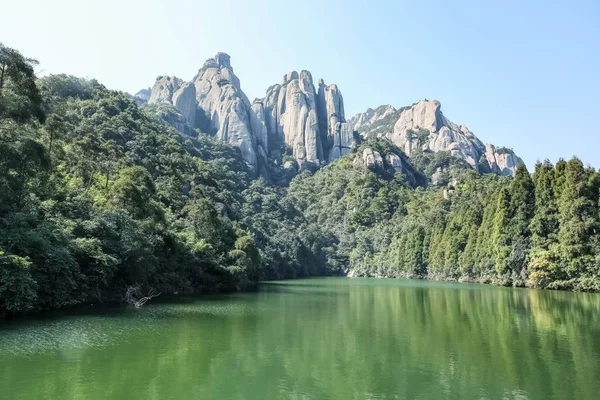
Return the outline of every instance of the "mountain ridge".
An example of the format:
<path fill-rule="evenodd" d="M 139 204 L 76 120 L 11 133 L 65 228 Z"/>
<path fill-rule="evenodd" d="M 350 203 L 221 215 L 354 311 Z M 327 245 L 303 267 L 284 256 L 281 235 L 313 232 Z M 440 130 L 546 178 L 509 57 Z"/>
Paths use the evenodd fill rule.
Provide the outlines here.
<path fill-rule="evenodd" d="M 214 58 L 209 58 L 189 82 L 172 76 L 158 76 L 150 91 L 144 89 L 134 95 L 138 102 L 152 104 L 167 103 L 176 107 L 181 113 L 191 129 L 197 129 L 239 148 L 246 163 L 259 175 L 269 179 L 271 170 L 284 164 L 283 157 L 288 151 L 296 163 L 286 165 L 297 172 L 308 167 L 319 167 L 347 154 L 361 142 L 374 137 L 385 138 L 400 147 L 409 157 L 421 151 L 430 152 L 448 151 L 451 155 L 464 159 L 476 172 L 512 176 L 522 161 L 511 149 L 484 143 L 464 125 L 455 124 L 443 115 L 440 102 L 436 100 L 425 100 L 397 109 L 390 105 L 383 105 L 346 119 L 342 93 L 336 84 L 326 85 L 323 79 L 318 79 L 318 87 L 314 85 L 312 74 L 306 70 L 290 72 L 284 75 L 281 83 L 272 85 L 267 89 L 263 98 L 257 98 L 251 103 L 242 89 L 240 79 L 235 75 L 229 54 L 220 52 Z M 176 127 L 183 135 L 190 131 L 189 127 L 182 126 L 180 117 Z"/>

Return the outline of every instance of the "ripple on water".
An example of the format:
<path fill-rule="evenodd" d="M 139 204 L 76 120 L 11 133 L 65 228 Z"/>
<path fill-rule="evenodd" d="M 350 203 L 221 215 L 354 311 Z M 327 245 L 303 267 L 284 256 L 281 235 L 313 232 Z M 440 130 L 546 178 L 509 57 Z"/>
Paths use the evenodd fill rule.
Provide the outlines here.
<path fill-rule="evenodd" d="M 162 329 L 174 319 L 207 318 L 222 318 L 234 316 L 247 316 L 256 312 L 256 308 L 250 304 L 241 302 L 194 301 L 185 303 L 149 305 L 141 309 L 125 308 L 113 315 L 63 315 L 46 319 L 16 321 L 0 329 L 0 357 L 9 355 L 20 356 L 55 351 L 105 347 L 128 341 L 140 334 L 150 334 Z"/>

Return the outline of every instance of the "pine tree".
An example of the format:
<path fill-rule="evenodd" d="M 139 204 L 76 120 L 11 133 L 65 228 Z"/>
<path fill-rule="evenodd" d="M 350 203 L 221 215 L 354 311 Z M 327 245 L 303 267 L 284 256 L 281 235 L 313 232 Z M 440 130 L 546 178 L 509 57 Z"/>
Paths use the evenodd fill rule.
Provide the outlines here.
<path fill-rule="evenodd" d="M 559 219 L 560 227 L 558 236 L 564 268 L 570 278 L 575 277 L 585 270 L 591 254 L 591 239 L 597 230 L 596 208 L 587 184 L 587 175 L 582 163 L 579 159 L 573 158 L 566 164 L 564 184 L 559 202 Z"/>
<path fill-rule="evenodd" d="M 545 159 L 544 163 L 537 163 L 534 175 L 535 191 L 535 213 L 530 225 L 530 229 L 532 236 L 532 242 L 535 249 L 548 249 L 551 243 L 555 243 L 558 239 L 558 211 L 554 192 L 555 180 L 555 172 L 551 162 Z"/>
<path fill-rule="evenodd" d="M 521 163 L 517 168 L 514 179 L 511 184 L 510 203 L 510 234 L 512 238 L 518 236 L 525 237 L 529 237 L 529 224 L 534 215 L 535 201 L 535 190 L 533 182 L 525 164 Z"/>
<path fill-rule="evenodd" d="M 506 272 L 506 267 L 505 263 L 510 251 L 508 233 L 508 227 L 510 220 L 510 195 L 507 188 L 502 188 L 499 194 L 493 220 L 492 239 L 492 252 L 494 259 L 495 267 L 497 274 L 502 274 Z"/>
<path fill-rule="evenodd" d="M 498 204 L 498 198 L 500 194 L 499 190 L 491 193 L 484 208 L 482 221 L 477 234 L 477 241 L 475 255 L 477 270 L 480 276 L 488 275 L 494 271 L 495 262 L 494 253 L 494 247 L 492 237 L 494 226 L 494 220 L 496 211 Z"/>

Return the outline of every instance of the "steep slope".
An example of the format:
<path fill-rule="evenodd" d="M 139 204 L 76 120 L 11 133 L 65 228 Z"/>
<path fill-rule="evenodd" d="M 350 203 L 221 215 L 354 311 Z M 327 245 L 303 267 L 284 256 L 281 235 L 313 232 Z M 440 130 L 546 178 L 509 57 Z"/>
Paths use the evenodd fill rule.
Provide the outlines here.
<path fill-rule="evenodd" d="M 285 75 L 281 84 L 271 86 L 263 98 L 250 103 L 231 65 L 230 56 L 224 53 L 220 53 L 207 61 L 189 83 L 177 77 L 158 76 L 150 92 L 143 90 L 134 95 L 139 103 L 174 105 L 181 113 L 188 125 L 182 124 L 182 119 L 171 116 L 170 122 L 184 135 L 189 135 L 190 130 L 197 129 L 239 148 L 246 163 L 262 176 L 269 177 L 269 170 L 283 164 L 282 158 L 288 147 L 298 167 L 302 168 L 304 164 L 318 166 L 348 153 L 356 144 L 351 125 L 345 121 L 344 104 L 340 90 L 335 84 L 327 86 L 321 78 L 317 92 L 309 71 L 291 72 Z M 276 165 L 267 163 L 268 159 L 274 160 Z"/>
<path fill-rule="evenodd" d="M 253 111 L 247 97 L 241 88 L 240 81 L 233 71 L 230 60 L 230 56 L 224 53 L 219 53 L 212 59 L 207 60 L 192 81 L 196 89 L 196 98 L 198 109 L 198 115 L 195 121 L 195 126 L 203 131 L 214 135 L 219 139 L 240 148 L 242 155 L 248 164 L 255 170 L 266 161 L 265 143 L 261 142 L 259 137 L 253 133 L 251 125 L 251 115 Z"/>
<path fill-rule="evenodd" d="M 218 53 L 215 57 L 207 60 L 190 82 L 174 77 L 159 75 L 150 92 L 143 90 L 134 96 L 139 103 L 174 105 L 182 115 L 177 117 L 173 112 L 161 114 L 171 117 L 168 121 L 184 135 L 190 136 L 194 129 L 198 129 L 240 149 L 243 159 L 258 174 L 268 179 L 272 176 L 287 176 L 307 167 L 317 167 L 340 158 L 358 145 L 361 139 L 386 138 L 402 149 L 410 157 L 421 152 L 446 152 L 465 161 L 478 172 L 512 176 L 521 160 L 512 150 L 484 144 L 464 125 L 458 125 L 450 121 L 442 114 L 440 102 L 425 100 L 399 109 L 386 105 L 358 114 L 348 121 L 345 116 L 344 101 L 340 90 L 336 84 L 327 85 L 321 78 L 316 89 L 310 71 L 290 72 L 284 75 L 282 82 L 268 88 L 264 97 L 250 103 L 231 65 L 230 55 Z"/>
<path fill-rule="evenodd" d="M 401 148 L 408 156 L 412 156 L 421 151 L 427 151 L 434 152 L 447 151 L 454 156 L 465 160 L 478 172 L 491 172 L 501 175 L 509 176 L 514 174 L 517 165 L 523 161 L 514 154 L 513 150 L 483 144 L 465 125 L 457 125 L 446 118 L 441 111 L 441 104 L 437 101 L 424 100 L 396 111 L 392 106 L 381 106 L 374 110 L 370 109 L 353 117 L 350 122 L 355 130 L 364 138 L 375 137 L 385 137 Z"/>
<path fill-rule="evenodd" d="M 272 85 L 268 90 L 265 97 L 258 103 L 264 111 L 266 129 L 273 155 L 276 159 L 281 146 L 290 146 L 294 157 L 300 165 L 307 162 L 317 165 L 336 159 L 345 154 L 355 145 L 351 127 L 345 120 L 344 113 L 343 98 L 336 84 L 326 86 L 323 80 L 319 80 L 319 91 L 315 90 L 311 74 L 307 71 L 298 72 L 294 71 L 285 75 L 281 84 Z"/>

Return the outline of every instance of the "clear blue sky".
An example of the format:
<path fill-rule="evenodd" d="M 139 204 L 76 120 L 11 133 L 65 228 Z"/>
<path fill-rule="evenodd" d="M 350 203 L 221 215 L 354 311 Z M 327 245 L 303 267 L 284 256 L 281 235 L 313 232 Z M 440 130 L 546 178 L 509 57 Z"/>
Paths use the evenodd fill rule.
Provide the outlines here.
<path fill-rule="evenodd" d="M 343 93 L 348 116 L 383 103 L 400 107 L 424 98 L 441 100 L 443 113 L 452 121 L 465 124 L 484 141 L 513 148 L 531 168 L 537 159 L 578 156 L 586 163 L 600 168 L 600 0 L 456 1 L 452 0 L 402 1 L 330 1 L 324 0 L 278 1 L 106 0 L 36 0 L 32 1 L 12 1 L 2 6 L 0 41 L 41 62 L 40 69 L 48 73 L 65 73 L 97 79 L 110 88 L 132 92 L 150 86 L 157 75 L 174 75 L 190 80 L 206 59 L 221 51 L 229 53 L 244 90 L 250 99 L 263 96 L 267 87 L 280 81 L 285 72 L 308 68 L 316 80 L 322 76 L 327 83 L 337 83 Z"/>

